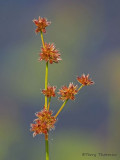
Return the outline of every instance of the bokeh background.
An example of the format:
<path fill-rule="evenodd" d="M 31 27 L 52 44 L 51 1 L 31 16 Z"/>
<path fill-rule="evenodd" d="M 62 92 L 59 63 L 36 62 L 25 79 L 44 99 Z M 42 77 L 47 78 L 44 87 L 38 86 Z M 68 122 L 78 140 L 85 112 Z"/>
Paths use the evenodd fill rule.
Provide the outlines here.
<path fill-rule="evenodd" d="M 41 160 L 45 159 L 45 153 L 44 136 L 36 136 L 34 139 L 30 130 L 30 125 L 35 117 L 34 113 L 42 109 L 44 102 L 44 97 L 40 91 L 44 88 L 45 62 L 38 63 L 38 59 L 41 45 L 40 35 L 35 35 L 35 26 L 32 21 L 39 16 L 46 17 L 53 23 L 47 28 L 47 32 L 44 36 L 46 42 L 54 42 L 57 48 L 60 50 L 63 61 L 58 64 L 49 65 L 49 84 L 57 86 L 57 91 L 63 85 L 68 85 L 70 81 L 78 84 L 75 76 L 89 73 L 91 77 L 95 82 L 95 86 L 84 87 L 74 101 L 69 101 L 60 115 L 54 131 L 51 132 L 49 137 L 50 141 L 50 156 L 51 160 L 72 160 L 76 159 L 81 160 L 105 159 L 114 160 L 119 160 L 120 144 L 120 58 L 120 0 L 113 0 L 55 0 L 23 0 L 19 1 L 13 0 L 1 0 L 0 3 L 0 160 Z M 118 153 L 117 157 L 94 157 L 82 156 L 82 153 Z M 55 114 L 62 103 L 55 98 L 51 101 L 51 106 Z"/>

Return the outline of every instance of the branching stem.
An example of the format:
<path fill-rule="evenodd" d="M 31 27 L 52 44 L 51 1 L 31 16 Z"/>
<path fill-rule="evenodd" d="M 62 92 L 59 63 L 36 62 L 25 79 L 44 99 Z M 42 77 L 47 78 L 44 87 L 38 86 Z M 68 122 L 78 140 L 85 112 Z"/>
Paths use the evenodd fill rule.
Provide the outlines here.
<path fill-rule="evenodd" d="M 49 98 L 48 109 L 47 107 L 48 111 L 50 107 L 51 98 L 50 96 Z"/>
<path fill-rule="evenodd" d="M 64 107 L 68 100 L 68 98 L 62 105 L 60 109 L 58 111 L 55 116 L 55 119 L 57 117 Z"/>
<path fill-rule="evenodd" d="M 84 85 L 81 85 L 78 90 L 79 91 Z"/>

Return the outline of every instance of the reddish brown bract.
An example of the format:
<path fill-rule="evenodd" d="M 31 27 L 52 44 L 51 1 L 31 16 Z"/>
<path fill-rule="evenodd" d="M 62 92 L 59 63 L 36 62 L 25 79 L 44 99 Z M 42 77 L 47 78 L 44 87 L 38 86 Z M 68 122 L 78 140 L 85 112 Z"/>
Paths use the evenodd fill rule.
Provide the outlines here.
<path fill-rule="evenodd" d="M 74 95 L 75 97 L 75 93 L 76 95 L 78 91 L 77 86 L 76 84 L 76 86 L 72 83 L 70 83 L 69 86 L 70 87 L 64 86 L 59 90 L 58 94 L 62 95 L 61 96 L 59 99 L 64 101 L 69 99 L 74 100 L 75 99 Z"/>
<path fill-rule="evenodd" d="M 50 22 L 48 22 L 46 18 L 41 18 L 40 15 L 38 19 L 39 20 L 35 19 L 33 21 L 37 27 L 35 31 L 37 33 L 41 32 L 46 33 L 46 29 L 44 29 L 52 23 Z"/>
<path fill-rule="evenodd" d="M 52 44 L 48 43 L 50 44 L 45 43 L 45 46 L 41 48 L 40 59 L 38 60 L 42 61 L 40 60 L 45 60 L 45 61 L 50 63 L 51 65 L 53 62 L 58 63 L 59 60 L 62 60 L 60 57 L 59 51 L 55 49 L 55 47 L 53 43 Z"/>
<path fill-rule="evenodd" d="M 55 93 L 56 87 L 54 86 L 48 86 L 46 91 L 45 89 L 43 90 L 42 91 L 42 92 L 45 96 L 50 97 L 55 97 L 56 96 Z"/>
<path fill-rule="evenodd" d="M 36 123 L 32 124 L 31 123 L 31 128 L 30 130 L 34 132 L 33 135 L 33 137 L 37 135 L 38 134 L 47 134 L 49 130 L 53 129 L 54 127 L 54 123 L 55 125 L 56 120 L 54 116 L 52 116 L 52 111 L 49 111 L 44 108 L 41 112 L 38 112 L 35 114 L 38 118 L 33 121 Z"/>
<path fill-rule="evenodd" d="M 82 84 L 84 86 L 91 85 L 95 83 L 89 78 L 89 74 L 85 76 L 85 75 L 84 73 L 81 77 L 77 77 L 78 82 Z"/>

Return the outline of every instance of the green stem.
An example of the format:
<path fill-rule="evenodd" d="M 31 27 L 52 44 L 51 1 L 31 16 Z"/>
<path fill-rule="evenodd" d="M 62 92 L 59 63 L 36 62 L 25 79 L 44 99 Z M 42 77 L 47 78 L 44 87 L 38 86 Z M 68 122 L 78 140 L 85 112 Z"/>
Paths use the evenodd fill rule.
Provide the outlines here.
<path fill-rule="evenodd" d="M 46 67 L 45 80 L 45 90 L 47 90 L 48 80 L 48 62 L 46 62 Z M 47 96 L 45 96 L 45 107 L 47 110 Z"/>
<path fill-rule="evenodd" d="M 49 149 L 48 138 L 48 134 L 46 134 L 45 137 L 45 144 L 46 156 L 46 160 L 49 160 Z M 46 66 L 45 79 L 45 88 L 47 91 L 48 79 L 48 62 L 46 62 Z M 41 37 L 43 48 L 45 47 L 43 36 L 43 34 L 41 31 Z M 45 107 L 47 110 L 47 96 L 45 96 Z"/>
<path fill-rule="evenodd" d="M 48 80 L 48 62 L 46 62 L 46 66 L 45 79 L 45 90 L 47 90 Z M 43 48 L 45 47 L 44 39 L 43 38 L 43 34 L 41 30 L 41 37 Z M 45 96 L 45 107 L 47 110 L 47 96 Z"/>
<path fill-rule="evenodd" d="M 56 118 L 60 112 L 61 112 L 68 100 L 68 98 L 63 104 L 56 114 L 55 117 Z"/>
<path fill-rule="evenodd" d="M 47 107 L 48 111 L 50 107 L 51 98 L 50 96 L 49 98 L 48 109 Z"/>
<path fill-rule="evenodd" d="M 46 160 L 49 160 L 49 149 L 48 138 L 46 139 L 45 137 L 45 144 L 46 156 Z"/>
<path fill-rule="evenodd" d="M 42 30 L 41 32 L 41 37 L 43 48 L 45 47 L 43 36 Z"/>
<path fill-rule="evenodd" d="M 81 85 L 78 90 L 79 91 L 84 85 Z"/>

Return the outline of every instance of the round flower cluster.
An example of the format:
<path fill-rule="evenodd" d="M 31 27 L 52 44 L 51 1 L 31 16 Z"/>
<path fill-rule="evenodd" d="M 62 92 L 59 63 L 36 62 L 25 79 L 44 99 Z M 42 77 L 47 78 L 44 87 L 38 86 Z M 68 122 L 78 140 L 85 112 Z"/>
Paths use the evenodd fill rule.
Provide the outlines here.
<path fill-rule="evenodd" d="M 48 22 L 46 18 L 41 18 L 40 15 L 38 19 L 39 20 L 35 19 L 33 21 L 37 27 L 35 31 L 37 33 L 41 32 L 46 33 L 46 29 L 44 29 L 52 23 L 50 22 Z"/>
<path fill-rule="evenodd" d="M 55 93 L 56 87 L 54 86 L 50 86 L 50 84 L 47 88 L 47 90 L 43 89 L 42 92 L 45 96 L 50 97 L 55 97 L 56 96 Z"/>
<path fill-rule="evenodd" d="M 45 136 L 48 132 L 50 130 L 54 128 L 54 125 L 56 121 L 56 119 L 53 115 L 52 117 L 52 111 L 49 111 L 44 108 L 41 112 L 38 112 L 35 114 L 38 118 L 33 121 L 36 123 L 32 124 L 31 123 L 31 128 L 30 130 L 34 132 L 33 135 L 34 138 L 37 134 L 45 134 Z"/>
<path fill-rule="evenodd" d="M 77 77 L 78 82 L 82 84 L 84 86 L 86 86 L 94 84 L 94 82 L 89 78 L 89 74 L 86 75 L 84 74 L 83 73 L 81 77 Z"/>
<path fill-rule="evenodd" d="M 70 83 L 68 87 L 67 86 L 63 86 L 59 91 L 58 94 L 62 95 L 61 96 L 59 99 L 64 101 L 69 99 L 74 100 L 75 98 L 75 93 L 76 95 L 78 91 L 77 86 L 77 85 L 72 84 L 74 83 Z"/>
<path fill-rule="evenodd" d="M 40 60 L 45 60 L 45 61 L 50 63 L 51 65 L 54 61 L 54 63 L 58 63 L 61 59 L 62 60 L 60 57 L 59 51 L 56 49 L 54 44 L 52 43 L 53 44 L 48 43 L 50 44 L 45 43 L 44 47 L 41 47 L 40 59 L 38 60 L 42 61 Z"/>

